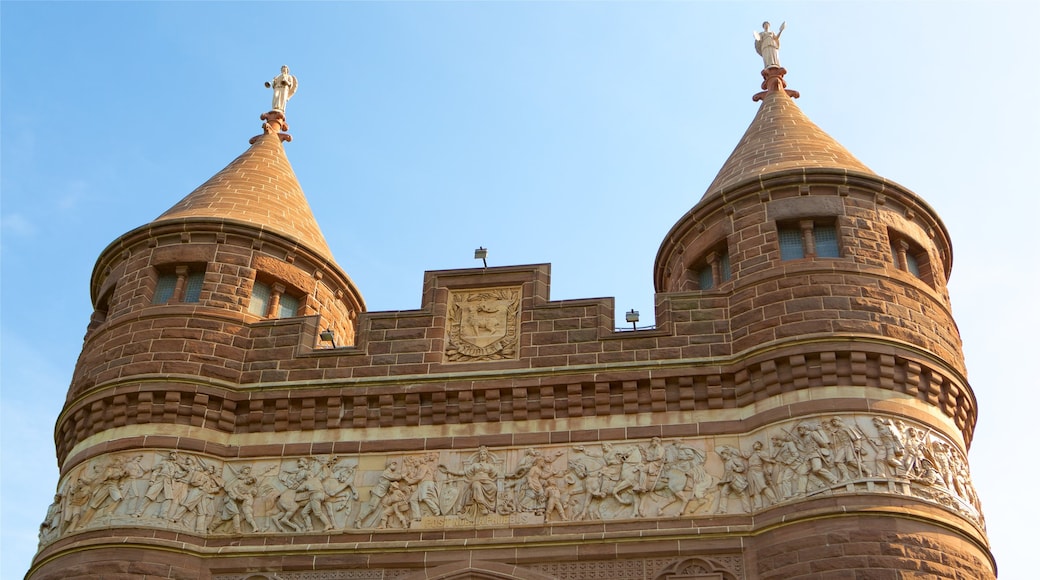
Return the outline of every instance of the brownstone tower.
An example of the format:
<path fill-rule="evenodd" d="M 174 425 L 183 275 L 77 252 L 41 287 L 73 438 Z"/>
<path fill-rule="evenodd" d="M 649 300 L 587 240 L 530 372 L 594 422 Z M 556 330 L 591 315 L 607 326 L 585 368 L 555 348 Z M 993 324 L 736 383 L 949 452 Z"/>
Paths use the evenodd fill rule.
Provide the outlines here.
<path fill-rule="evenodd" d="M 30 578 L 406 579 L 713 578 L 996 577 L 966 459 L 976 412 L 945 287 L 952 261 L 949 237 L 935 212 L 914 193 L 875 174 L 799 112 L 779 66 L 767 67 L 757 116 L 702 198 L 666 235 L 655 262 L 656 327 L 616 332 L 610 299 L 551 301 L 548 264 L 427 272 L 419 311 L 366 312 L 358 290 L 333 260 L 283 152 L 284 114 L 274 110 L 249 150 L 158 219 L 117 239 L 100 255 L 91 284 L 96 309 L 56 432 L 61 478 Z"/>

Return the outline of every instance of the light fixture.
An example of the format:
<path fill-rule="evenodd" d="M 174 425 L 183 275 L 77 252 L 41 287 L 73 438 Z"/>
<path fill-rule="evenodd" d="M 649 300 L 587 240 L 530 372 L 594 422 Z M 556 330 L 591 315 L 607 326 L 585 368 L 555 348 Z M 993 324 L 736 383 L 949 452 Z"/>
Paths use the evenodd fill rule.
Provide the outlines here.
<path fill-rule="evenodd" d="M 482 259 L 484 268 L 487 268 L 487 263 L 486 259 L 488 250 L 482 246 L 474 251 L 474 259 Z"/>
<path fill-rule="evenodd" d="M 636 324 L 639 320 L 639 312 L 632 309 L 627 312 L 625 317 L 626 321 L 632 323 L 633 329 L 637 331 Z"/>
<path fill-rule="evenodd" d="M 328 328 L 320 333 L 320 339 L 324 342 L 330 342 L 333 348 L 337 347 L 335 340 L 335 336 L 333 330 L 330 328 Z"/>

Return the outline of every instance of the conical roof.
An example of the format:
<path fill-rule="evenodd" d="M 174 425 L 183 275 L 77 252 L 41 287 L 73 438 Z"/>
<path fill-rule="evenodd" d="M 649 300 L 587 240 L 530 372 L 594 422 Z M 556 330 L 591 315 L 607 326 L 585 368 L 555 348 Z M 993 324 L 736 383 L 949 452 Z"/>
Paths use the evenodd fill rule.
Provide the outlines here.
<path fill-rule="evenodd" d="M 285 153 L 278 133 L 268 132 L 254 139 L 250 148 L 224 168 L 156 219 L 153 223 L 186 218 L 214 218 L 230 221 L 244 222 L 291 238 L 332 261 L 331 251 L 317 223 Z"/>
<path fill-rule="evenodd" d="M 747 130 L 706 191 L 704 198 L 767 174 L 792 169 L 808 169 L 815 168 L 842 169 L 875 175 L 870 169 L 851 154 L 840 144 L 811 121 L 797 106 L 779 81 L 755 98 L 762 101 L 759 111 Z"/>

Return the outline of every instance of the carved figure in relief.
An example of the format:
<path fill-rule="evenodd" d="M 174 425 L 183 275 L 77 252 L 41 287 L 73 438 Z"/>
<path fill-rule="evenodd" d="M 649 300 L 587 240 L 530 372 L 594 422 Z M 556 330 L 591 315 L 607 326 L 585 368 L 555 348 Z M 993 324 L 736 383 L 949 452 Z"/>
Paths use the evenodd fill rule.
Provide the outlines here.
<path fill-rule="evenodd" d="M 284 113 L 287 102 L 295 93 L 298 87 L 298 82 L 295 76 L 290 74 L 288 66 L 283 65 L 279 74 L 270 81 L 264 83 L 264 87 L 273 89 L 272 110 L 279 111 Z"/>
<path fill-rule="evenodd" d="M 771 471 L 767 466 L 771 468 L 777 464 L 776 460 L 765 452 L 764 445 L 761 441 L 754 441 L 751 452 L 747 454 L 747 472 L 749 487 L 748 491 L 752 499 L 753 506 L 757 509 L 779 502 L 772 488 Z"/>
<path fill-rule="evenodd" d="M 773 436 L 771 440 L 774 449 L 773 458 L 775 460 L 773 480 L 779 491 L 782 498 L 787 499 L 794 496 L 798 488 L 799 472 L 803 463 L 801 455 L 794 441 L 793 437 L 785 434 L 778 434 Z"/>
<path fill-rule="evenodd" d="M 61 511 L 63 496 L 59 493 L 54 495 L 53 501 L 48 508 L 44 519 L 39 528 L 38 539 L 41 546 L 57 538 L 61 531 L 62 515 Z"/>
<path fill-rule="evenodd" d="M 665 449 L 659 437 L 653 437 L 649 445 L 640 447 L 642 460 L 642 464 L 640 467 L 640 480 L 636 491 L 642 492 L 653 490 L 656 486 L 661 475 L 665 457 Z"/>
<path fill-rule="evenodd" d="M 186 515 L 193 514 L 196 531 L 201 531 L 207 530 L 216 512 L 216 497 L 222 489 L 224 484 L 223 478 L 218 475 L 215 466 L 206 464 L 201 458 L 189 456 L 186 461 L 189 472 L 186 478 L 188 489 L 183 502 L 176 509 L 170 517 L 170 522 L 180 522 Z"/>
<path fill-rule="evenodd" d="M 865 454 L 863 443 L 866 438 L 858 429 L 850 426 L 840 417 L 833 417 L 826 422 L 830 434 L 832 455 L 831 459 L 838 472 L 841 479 L 846 481 L 862 477 L 871 477 L 870 469 L 864 464 L 863 458 Z"/>
<path fill-rule="evenodd" d="M 547 498 L 546 485 L 553 478 L 563 474 L 563 470 L 557 471 L 552 468 L 553 463 L 563 455 L 562 451 L 547 454 L 538 449 L 528 448 L 515 471 L 507 477 L 515 481 L 513 496 L 516 510 L 537 513 L 544 513 L 547 508 Z"/>
<path fill-rule="evenodd" d="M 564 479 L 570 490 L 570 512 L 574 520 L 583 520 L 598 517 L 597 511 L 592 508 L 594 504 L 599 501 L 594 492 L 598 492 L 598 478 L 596 474 L 599 464 L 595 459 L 587 455 L 583 446 L 577 446 L 568 460 L 566 474 Z"/>
<path fill-rule="evenodd" d="M 638 448 L 616 449 L 609 443 L 603 443 L 603 456 L 605 464 L 601 472 L 601 493 L 610 493 L 615 500 L 624 505 L 633 504 L 633 517 L 641 517 L 641 503 L 631 496 L 640 492 L 639 482 L 641 478 L 642 464 L 642 454 Z"/>
<path fill-rule="evenodd" d="M 938 471 L 946 488 L 952 491 L 955 489 L 954 480 L 954 455 L 952 447 L 943 441 L 935 440 L 931 446 L 931 458 L 936 470 Z"/>
<path fill-rule="evenodd" d="M 286 488 L 279 496 L 277 502 L 277 513 L 271 520 L 280 531 L 287 531 L 287 527 L 299 532 L 313 529 L 312 516 L 317 517 L 326 531 L 334 529 L 325 504 L 328 497 L 321 477 L 323 465 L 317 459 L 298 458 L 296 470 L 284 472 L 279 478 Z M 299 514 L 298 518 L 294 519 Z"/>
<path fill-rule="evenodd" d="M 411 525 L 406 513 L 410 508 L 409 497 L 411 493 L 411 488 L 407 485 L 403 485 L 397 481 L 390 482 L 388 491 L 381 500 L 382 513 L 377 527 L 381 529 L 385 529 L 389 527 L 391 517 L 396 518 L 397 523 L 403 528 L 407 528 Z"/>
<path fill-rule="evenodd" d="M 209 525 L 208 530 L 212 533 L 218 531 L 222 524 L 230 521 L 234 532 L 238 534 L 242 532 L 241 523 L 243 518 L 254 533 L 260 530 L 255 521 L 253 509 L 253 504 L 256 494 L 256 478 L 252 476 L 252 467 L 247 465 L 237 471 L 230 465 L 226 465 L 234 477 L 224 481 L 223 488 L 224 492 L 223 501 Z"/>
<path fill-rule="evenodd" d="M 81 475 L 70 485 L 64 496 L 64 504 L 61 509 L 62 515 L 62 520 L 61 533 L 75 529 L 79 527 L 82 514 L 91 498 L 92 494 L 91 482 Z"/>
<path fill-rule="evenodd" d="M 838 479 L 826 466 L 830 461 L 831 452 L 829 448 L 829 439 L 822 431 L 819 425 L 811 422 L 802 422 L 796 428 L 797 437 L 795 441 L 803 461 L 798 471 L 799 477 L 798 492 L 807 493 L 811 475 L 830 485 L 836 484 Z"/>
<path fill-rule="evenodd" d="M 900 433 L 891 420 L 880 416 L 874 416 L 872 421 L 878 434 L 877 438 L 872 441 L 877 452 L 875 461 L 878 473 L 896 477 L 904 469 L 903 458 L 905 454 L 905 447 Z"/>
<path fill-rule="evenodd" d="M 762 22 L 763 30 L 760 32 L 754 32 L 755 44 L 755 48 L 757 53 L 762 56 L 765 68 L 771 68 L 780 67 L 779 57 L 780 37 L 786 26 L 786 22 L 782 23 L 777 34 L 770 31 L 770 22 Z"/>
<path fill-rule="evenodd" d="M 91 497 L 84 509 L 79 526 L 86 526 L 96 514 L 105 515 L 111 513 L 123 498 L 121 490 L 123 480 L 127 474 L 123 466 L 125 459 L 115 458 L 107 461 L 101 471 L 100 475 L 93 479 L 91 483 L 93 490 Z"/>
<path fill-rule="evenodd" d="M 954 479 L 954 487 L 959 496 L 964 499 L 967 503 L 973 506 L 976 510 L 981 511 L 981 506 L 971 480 L 967 464 L 958 460 Z"/>
<path fill-rule="evenodd" d="M 403 480 L 413 490 L 409 498 L 409 506 L 413 520 L 422 520 L 421 508 L 425 506 L 433 516 L 441 516 L 439 501 L 439 495 L 436 478 L 437 471 L 435 465 L 438 458 L 437 453 L 430 453 L 422 456 L 405 458 L 405 472 Z"/>
<path fill-rule="evenodd" d="M 132 514 L 139 508 L 144 500 L 144 495 L 147 488 L 147 481 L 144 479 L 148 472 L 141 463 L 143 459 L 143 455 L 137 455 L 130 458 L 124 463 L 123 468 L 126 473 L 126 478 L 120 491 L 122 496 L 122 504 L 124 506 L 125 513 Z"/>
<path fill-rule="evenodd" d="M 544 513 L 547 523 L 555 512 L 559 517 L 563 521 L 570 520 L 563 497 L 563 492 L 556 477 L 551 477 L 544 480 L 544 488 L 546 500 Z"/>
<path fill-rule="evenodd" d="M 398 461 L 391 459 L 386 461 L 386 466 L 381 474 L 377 483 L 370 491 L 370 495 L 368 501 L 360 507 L 358 515 L 355 519 L 354 523 L 354 527 L 358 528 L 365 527 L 369 520 L 382 504 L 383 499 L 389 491 L 392 483 L 402 480 L 403 476 L 398 470 Z"/>
<path fill-rule="evenodd" d="M 719 493 L 716 499 L 716 514 L 729 512 L 728 508 L 730 496 L 737 496 L 740 500 L 742 508 L 746 512 L 751 510 L 749 498 L 749 484 L 747 476 L 747 465 L 739 450 L 729 446 L 724 445 L 717 447 L 716 452 L 723 461 L 724 474 L 718 483 Z"/>
<path fill-rule="evenodd" d="M 142 517 L 147 509 L 153 504 L 158 503 L 159 507 L 156 517 L 161 518 L 168 518 L 183 501 L 187 492 L 187 485 L 185 481 L 188 472 L 179 453 L 175 451 L 170 451 L 167 456 L 150 470 L 149 484 L 144 497 L 133 517 Z"/>
<path fill-rule="evenodd" d="M 712 477 L 704 470 L 705 454 L 698 449 L 677 443 L 672 443 L 665 447 L 660 473 L 650 490 L 655 496 L 668 495 L 671 499 L 658 507 L 657 515 L 663 515 L 666 509 L 676 503 L 681 504 L 676 516 L 686 515 L 690 503 L 697 502 L 694 511 L 709 502 L 708 491 L 712 486 Z"/>
<path fill-rule="evenodd" d="M 326 502 L 330 517 L 335 527 L 346 527 L 347 522 L 340 526 L 337 522 L 337 514 L 344 513 L 343 518 L 349 521 L 352 510 L 353 504 L 359 497 L 355 484 L 355 480 L 358 467 L 356 463 L 336 464 L 334 456 L 330 461 L 329 474 L 323 481 L 328 498 Z"/>
<path fill-rule="evenodd" d="M 460 513 L 468 507 L 474 507 L 479 515 L 488 515 L 497 512 L 498 482 L 500 474 L 496 459 L 485 446 L 481 446 L 460 471 L 441 465 L 441 470 L 451 475 L 463 478 L 466 483 L 464 490 L 449 513 Z"/>
<path fill-rule="evenodd" d="M 926 436 L 924 431 L 911 426 L 905 428 L 905 453 L 903 465 L 903 471 L 906 476 L 911 479 L 919 479 L 925 474 L 925 449 L 927 445 Z"/>

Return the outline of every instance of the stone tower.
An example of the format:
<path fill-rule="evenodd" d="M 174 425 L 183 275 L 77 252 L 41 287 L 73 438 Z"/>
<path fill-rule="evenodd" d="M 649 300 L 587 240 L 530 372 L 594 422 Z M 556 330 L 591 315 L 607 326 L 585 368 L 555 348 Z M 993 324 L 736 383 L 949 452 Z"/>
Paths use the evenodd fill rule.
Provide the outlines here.
<path fill-rule="evenodd" d="M 420 310 L 366 313 L 359 291 L 332 257 L 284 154 L 284 109 L 265 114 L 265 130 L 244 154 L 157 219 L 116 239 L 97 260 L 91 290 L 96 307 L 56 434 L 61 477 L 29 578 L 400 579 L 621 579 L 625 580 L 884 577 L 993 578 L 996 571 L 966 461 L 976 414 L 946 289 L 952 256 L 949 236 L 933 209 L 908 189 L 878 176 L 809 120 L 795 104 L 774 51 L 766 64 L 758 114 L 702 198 L 667 234 L 655 259 L 656 325 L 652 329 L 616 331 L 612 299 L 550 300 L 548 264 L 426 272 Z"/>

